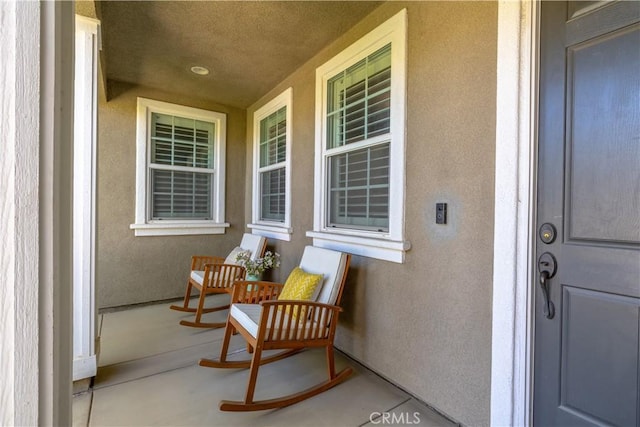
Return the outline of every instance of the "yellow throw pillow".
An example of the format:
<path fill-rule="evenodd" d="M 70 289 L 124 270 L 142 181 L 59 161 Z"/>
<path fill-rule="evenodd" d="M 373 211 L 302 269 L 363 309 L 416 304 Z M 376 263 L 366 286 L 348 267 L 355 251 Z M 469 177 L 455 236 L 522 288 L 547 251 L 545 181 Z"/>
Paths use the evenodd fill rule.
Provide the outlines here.
<path fill-rule="evenodd" d="M 296 267 L 290 274 L 286 281 L 282 291 L 278 296 L 278 300 L 310 300 L 317 286 L 322 282 L 323 276 L 322 274 L 315 274 L 307 273 L 299 267 Z M 303 318 L 306 310 L 301 310 Z M 287 314 L 289 311 L 287 308 Z"/>

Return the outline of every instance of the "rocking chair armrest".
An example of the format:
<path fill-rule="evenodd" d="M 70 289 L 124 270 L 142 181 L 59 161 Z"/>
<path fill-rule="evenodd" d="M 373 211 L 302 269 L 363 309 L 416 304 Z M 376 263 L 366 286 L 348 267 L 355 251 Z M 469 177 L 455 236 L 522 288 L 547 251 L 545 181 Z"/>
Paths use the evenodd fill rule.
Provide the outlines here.
<path fill-rule="evenodd" d="M 191 263 L 191 271 L 198 270 L 203 270 L 205 264 L 217 263 L 224 263 L 225 259 L 224 257 L 213 256 L 203 255 L 193 255 L 191 258 L 192 262 Z"/>
<path fill-rule="evenodd" d="M 221 260 L 223 261 L 218 262 L 208 263 L 204 264 L 203 269 L 205 272 L 210 271 L 217 271 L 222 270 L 227 267 L 233 268 L 237 268 L 240 267 L 244 270 L 244 267 L 239 266 L 236 264 L 226 264 L 224 263 L 224 259 Z"/>
<path fill-rule="evenodd" d="M 342 312 L 344 310 L 338 306 L 307 300 L 270 300 L 268 301 L 264 301 L 259 304 L 263 305 L 265 308 L 268 307 L 274 306 L 274 308 L 288 306 L 293 307 L 297 306 L 314 307 L 338 312 Z"/>
<path fill-rule="evenodd" d="M 277 300 L 275 301 L 264 301 L 260 303 L 262 307 L 259 323 L 258 333 L 258 340 L 273 344 L 285 342 L 294 347 L 298 345 L 292 342 L 307 342 L 325 343 L 332 340 L 337 324 L 337 320 L 342 308 L 338 306 L 306 300 Z"/>
<path fill-rule="evenodd" d="M 224 270 L 236 271 L 235 278 L 239 280 L 243 280 L 246 274 L 246 270 L 241 266 L 235 264 L 213 263 L 209 263 L 204 265 L 204 277 L 206 281 L 207 277 L 210 280 L 217 276 L 221 278 L 230 275 Z"/>
<path fill-rule="evenodd" d="M 285 284 L 266 281 L 250 281 L 240 280 L 235 282 L 231 298 L 231 303 L 251 303 L 256 304 L 262 301 L 273 300 L 277 299 L 277 298 Z"/>
<path fill-rule="evenodd" d="M 242 280 L 245 278 L 246 272 L 245 268 L 234 264 L 214 263 L 204 264 L 204 267 L 202 285 L 208 288 L 225 288 L 230 293 L 234 283 L 238 280 Z"/>
<path fill-rule="evenodd" d="M 214 256 L 206 255 L 193 255 L 191 260 L 195 259 L 200 260 L 208 260 L 208 263 L 223 263 L 225 259 L 225 257 Z"/>

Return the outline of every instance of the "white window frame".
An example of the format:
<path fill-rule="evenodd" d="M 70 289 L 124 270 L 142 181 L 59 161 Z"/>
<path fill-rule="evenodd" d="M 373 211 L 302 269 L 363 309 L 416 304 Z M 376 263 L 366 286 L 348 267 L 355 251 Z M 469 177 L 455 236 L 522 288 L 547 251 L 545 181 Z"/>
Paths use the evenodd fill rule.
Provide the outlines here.
<path fill-rule="evenodd" d="M 253 183 L 252 206 L 252 223 L 246 226 L 255 234 L 279 240 L 290 241 L 293 231 L 291 227 L 291 156 L 292 134 L 292 88 L 288 88 L 272 100 L 254 112 L 253 119 Z M 285 217 L 283 222 L 264 220 L 260 219 L 261 213 L 260 154 L 260 121 L 286 106 L 286 144 L 284 165 L 285 169 Z"/>
<path fill-rule="evenodd" d="M 406 111 L 407 49 L 407 11 L 404 9 L 321 66 L 316 71 L 316 114 L 314 200 L 314 230 L 306 233 L 308 237 L 312 237 L 314 246 L 329 248 L 368 257 L 400 263 L 404 262 L 405 252 L 410 249 L 410 244 L 404 237 L 405 163 Z M 391 42 L 391 103 L 390 126 L 389 203 L 389 230 L 384 232 L 379 232 L 356 229 L 327 227 L 328 170 L 326 141 L 327 91 L 327 82 L 335 75 L 380 49 Z M 360 147 L 360 143 L 354 143 L 353 148 Z"/>
<path fill-rule="evenodd" d="M 136 180 L 136 196 L 135 223 L 129 226 L 135 231 L 135 236 L 191 235 L 214 234 L 224 234 L 229 224 L 225 222 L 225 163 L 226 141 L 226 114 L 210 111 L 138 97 L 137 106 L 137 121 Z M 149 214 L 150 180 L 149 165 L 151 144 L 150 137 L 151 116 L 153 112 L 210 122 L 215 124 L 213 178 L 212 189 L 213 193 L 212 220 L 171 219 L 155 220 L 150 219 Z"/>

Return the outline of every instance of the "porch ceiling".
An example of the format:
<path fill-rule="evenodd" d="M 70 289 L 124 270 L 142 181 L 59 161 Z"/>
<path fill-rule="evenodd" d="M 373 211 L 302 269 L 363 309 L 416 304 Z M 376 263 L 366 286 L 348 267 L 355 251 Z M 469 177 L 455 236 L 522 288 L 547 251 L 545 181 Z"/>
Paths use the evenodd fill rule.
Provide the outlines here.
<path fill-rule="evenodd" d="M 383 2 L 377 1 L 198 1 L 194 2 L 172 1 L 101 1 L 95 3 L 93 10 L 102 23 L 102 61 L 107 81 L 114 80 L 156 88 L 172 93 L 193 95 L 230 106 L 246 108 Z M 210 70 L 210 75 L 202 76 L 190 72 L 191 66 L 204 66 Z M 77 11 L 93 9 L 80 4 Z"/>

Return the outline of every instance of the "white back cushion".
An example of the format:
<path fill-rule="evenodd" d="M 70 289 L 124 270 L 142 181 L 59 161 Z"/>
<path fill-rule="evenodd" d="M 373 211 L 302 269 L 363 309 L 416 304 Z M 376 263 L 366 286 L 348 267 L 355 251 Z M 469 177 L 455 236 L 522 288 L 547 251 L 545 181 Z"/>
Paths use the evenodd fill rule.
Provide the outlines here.
<path fill-rule="evenodd" d="M 239 247 L 234 248 L 225 259 L 224 264 L 230 264 L 237 265 L 237 256 L 239 253 L 244 251 L 244 249 L 238 246 Z"/>
<path fill-rule="evenodd" d="M 317 289 L 317 298 L 311 298 L 318 302 L 335 305 L 337 298 L 340 284 L 345 272 L 347 255 L 343 253 L 327 249 L 310 246 L 306 246 L 299 266 L 306 272 L 316 274 L 323 274 L 323 282 Z"/>
<path fill-rule="evenodd" d="M 249 250 L 251 253 L 251 259 L 255 259 L 262 256 L 262 249 L 266 241 L 265 237 L 248 233 L 244 233 L 240 246 L 243 250 Z"/>

